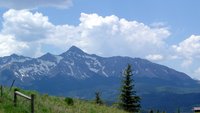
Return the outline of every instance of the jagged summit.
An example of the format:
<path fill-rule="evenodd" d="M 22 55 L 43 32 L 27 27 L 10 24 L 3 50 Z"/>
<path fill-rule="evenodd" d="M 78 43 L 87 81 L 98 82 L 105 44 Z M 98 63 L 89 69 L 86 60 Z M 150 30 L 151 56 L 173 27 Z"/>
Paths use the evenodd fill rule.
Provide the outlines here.
<path fill-rule="evenodd" d="M 14 53 L 9 56 L 13 57 L 17 57 L 20 56 Z"/>
<path fill-rule="evenodd" d="M 18 58 L 29 58 L 27 57 L 13 53 L 14 54 L 12 54 L 9 56 L 5 56 L 5 57 Z"/>
<path fill-rule="evenodd" d="M 54 55 L 48 52 L 48 53 L 45 54 L 38 58 L 41 59 L 48 57 L 54 57 Z"/>
<path fill-rule="evenodd" d="M 0 57 L 3 59 L 17 59 L 15 60 L 24 59 L 30 59 L 32 58 L 20 55 L 14 53 L 9 56 Z"/>
<path fill-rule="evenodd" d="M 70 47 L 66 52 L 65 52 L 60 55 L 60 56 L 64 56 L 62 57 L 67 56 L 70 54 L 86 54 L 84 51 L 79 48 L 75 46 Z"/>
<path fill-rule="evenodd" d="M 73 52 L 84 53 L 81 49 L 75 46 L 72 46 L 72 48 L 71 46 L 67 52 Z"/>
<path fill-rule="evenodd" d="M 59 63 L 62 58 L 61 56 L 50 54 L 52 53 L 47 53 L 42 56 L 37 59 L 40 59 L 46 61 Z"/>
<path fill-rule="evenodd" d="M 55 57 L 56 56 L 52 54 L 48 52 L 49 53 L 47 53 L 42 56 L 38 58 L 44 60 L 50 59 L 54 59 Z"/>

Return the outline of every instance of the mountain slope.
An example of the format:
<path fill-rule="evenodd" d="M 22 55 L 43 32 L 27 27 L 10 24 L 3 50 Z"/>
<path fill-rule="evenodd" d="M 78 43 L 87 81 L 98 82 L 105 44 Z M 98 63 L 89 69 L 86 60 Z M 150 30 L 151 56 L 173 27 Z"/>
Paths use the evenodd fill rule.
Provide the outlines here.
<path fill-rule="evenodd" d="M 102 105 L 103 106 L 97 105 L 91 101 L 87 101 L 75 99 L 73 99 L 74 103 L 74 105 L 68 105 L 64 97 L 60 97 L 50 96 L 46 94 L 40 94 L 34 91 L 27 91 L 21 90 L 19 91 L 25 93 L 23 94 L 29 95 L 33 94 L 35 95 L 34 106 L 35 113 L 126 113 L 126 112 L 113 107 L 109 107 Z M 0 113 L 30 113 L 30 102 L 23 98 L 18 96 L 17 102 L 17 106 L 15 107 L 14 108 L 13 101 L 13 90 L 11 91 L 10 92 L 8 88 L 4 88 L 4 95 L 2 96 L 0 96 Z"/>
<path fill-rule="evenodd" d="M 146 60 L 138 58 L 123 57 L 117 56 L 119 57 L 111 57 L 107 58 L 101 57 L 94 55 L 90 55 L 84 52 L 78 48 L 74 46 L 72 46 L 68 51 L 60 55 L 53 55 L 49 53 L 46 54 L 38 58 L 30 58 L 16 55 L 12 55 L 5 58 L 0 58 L 1 69 L 0 67 L 1 72 L 6 69 L 12 71 L 16 77 L 21 79 L 22 80 L 27 77 L 28 77 L 35 80 L 38 79 L 42 78 L 44 76 L 50 77 L 52 76 L 56 76 L 60 74 L 64 76 L 70 76 L 74 78 L 81 79 L 89 78 L 96 75 L 104 77 L 119 77 L 121 76 L 120 72 L 122 72 L 124 68 L 129 63 L 133 66 L 134 74 L 136 77 L 143 78 L 143 77 L 148 78 L 156 78 L 170 81 L 176 79 L 176 80 L 185 81 L 193 81 L 190 77 L 183 73 L 174 70 L 164 66 L 156 64 Z"/>
<path fill-rule="evenodd" d="M 102 57 L 92 54 L 88 54 L 73 45 L 68 51 L 59 55 L 55 55 L 48 53 L 38 58 L 31 58 L 15 55 L 0 58 L 1 67 L 0 70 L 0 84 L 10 85 L 13 79 L 15 79 L 15 85 L 27 89 L 31 89 L 39 91 L 43 93 L 48 93 L 54 95 L 69 96 L 87 99 L 91 99 L 95 91 L 99 91 L 102 92 L 102 96 L 108 101 L 116 101 L 120 86 L 123 70 L 127 65 L 127 64 L 131 64 L 133 68 L 134 79 L 136 84 L 135 86 L 138 94 L 143 97 L 150 97 L 147 95 L 167 93 L 180 94 L 200 93 L 199 85 L 196 81 L 192 79 L 187 75 L 183 73 L 159 64 L 153 63 L 147 60 L 138 58 L 122 57 L 118 56 L 112 57 Z M 151 106 L 152 104 L 148 102 L 142 100 L 143 105 L 147 106 Z M 13 59 L 11 60 L 4 60 L 7 59 Z M 196 104 L 195 102 L 192 104 Z"/>

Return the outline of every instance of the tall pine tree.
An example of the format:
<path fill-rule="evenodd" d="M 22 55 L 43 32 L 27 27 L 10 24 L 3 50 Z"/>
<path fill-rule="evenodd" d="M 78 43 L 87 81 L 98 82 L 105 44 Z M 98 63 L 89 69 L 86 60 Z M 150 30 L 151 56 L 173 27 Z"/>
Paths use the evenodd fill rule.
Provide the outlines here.
<path fill-rule="evenodd" d="M 135 91 L 133 82 L 134 82 L 132 78 L 133 74 L 132 73 L 131 65 L 129 63 L 127 67 L 124 71 L 124 75 L 122 83 L 120 98 L 120 104 L 119 102 L 120 108 L 121 108 L 125 110 L 126 111 L 130 112 L 135 113 L 139 112 L 140 108 L 140 97 L 136 95 L 136 91 Z"/>

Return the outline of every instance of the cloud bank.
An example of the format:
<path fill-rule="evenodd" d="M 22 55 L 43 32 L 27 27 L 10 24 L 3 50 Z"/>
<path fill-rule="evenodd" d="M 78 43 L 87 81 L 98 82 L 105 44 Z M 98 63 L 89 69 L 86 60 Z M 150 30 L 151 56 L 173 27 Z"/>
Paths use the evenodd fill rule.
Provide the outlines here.
<path fill-rule="evenodd" d="M 41 55 L 36 53 L 41 53 L 48 52 L 43 48 L 51 46 L 52 50 L 57 51 L 66 49 L 73 45 L 75 45 L 81 48 L 90 53 L 94 53 L 105 56 L 121 55 L 142 57 L 152 53 L 163 51 L 160 49 L 164 48 L 165 44 L 164 40 L 171 34 L 166 28 L 152 28 L 149 26 L 139 22 L 135 21 L 129 21 L 125 19 L 121 18 L 121 19 L 114 15 L 103 17 L 96 14 L 88 14 L 82 13 L 80 16 L 80 24 L 76 26 L 70 25 L 55 25 L 48 21 L 48 17 L 38 12 L 33 13 L 28 10 L 17 10 L 11 9 L 3 14 L 3 29 L 1 30 L 1 34 L 6 36 L 9 35 L 13 36 L 13 40 L 17 43 L 24 43 L 26 46 L 19 48 L 13 48 L 13 52 L 11 49 L 10 53 L 18 51 L 25 55 L 36 56 Z M 32 50 L 32 54 L 28 53 L 27 54 L 28 50 L 24 52 L 24 48 Z M 32 47 L 33 44 L 37 47 Z M 0 54 L 2 56 L 6 54 Z"/>

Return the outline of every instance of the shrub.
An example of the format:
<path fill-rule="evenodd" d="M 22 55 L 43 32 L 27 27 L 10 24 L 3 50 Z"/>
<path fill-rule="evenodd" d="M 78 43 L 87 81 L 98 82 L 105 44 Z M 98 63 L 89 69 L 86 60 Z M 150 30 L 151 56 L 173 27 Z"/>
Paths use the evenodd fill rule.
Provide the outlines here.
<path fill-rule="evenodd" d="M 14 88 L 14 90 L 19 91 L 20 91 L 20 88 Z"/>
<path fill-rule="evenodd" d="M 100 97 L 100 93 L 99 92 L 95 92 L 95 103 L 100 105 L 104 104 L 103 103 Z"/>
<path fill-rule="evenodd" d="M 72 98 L 68 97 L 67 97 L 63 100 L 69 105 L 74 105 L 74 102 Z"/>

